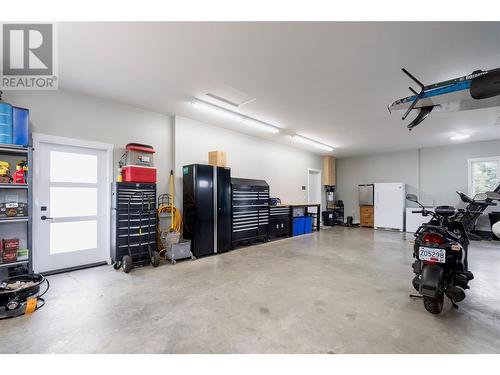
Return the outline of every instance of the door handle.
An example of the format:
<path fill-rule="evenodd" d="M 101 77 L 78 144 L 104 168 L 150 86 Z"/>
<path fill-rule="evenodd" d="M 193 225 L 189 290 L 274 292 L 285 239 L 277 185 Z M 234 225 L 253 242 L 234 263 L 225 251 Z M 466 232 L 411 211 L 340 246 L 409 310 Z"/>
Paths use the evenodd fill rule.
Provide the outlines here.
<path fill-rule="evenodd" d="M 48 217 L 44 215 L 42 217 L 41 215 L 41 220 L 52 220 L 53 218 L 52 217 Z"/>

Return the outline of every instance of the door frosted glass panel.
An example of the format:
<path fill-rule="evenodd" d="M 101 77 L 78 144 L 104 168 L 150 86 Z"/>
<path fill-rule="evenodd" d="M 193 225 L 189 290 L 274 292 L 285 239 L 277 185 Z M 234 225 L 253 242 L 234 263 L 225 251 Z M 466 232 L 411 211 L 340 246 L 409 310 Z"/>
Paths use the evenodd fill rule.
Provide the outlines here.
<path fill-rule="evenodd" d="M 81 183 L 97 183 L 97 166 L 98 160 L 97 155 L 86 154 L 55 151 L 50 151 L 50 182 Z"/>
<path fill-rule="evenodd" d="M 65 187 L 50 187 L 50 214 L 52 218 L 70 217 L 97 216 L 97 188 Z"/>
<path fill-rule="evenodd" d="M 96 219 L 91 221 L 80 221 L 55 223 L 57 222 L 50 223 L 50 254 L 59 254 L 63 253 L 97 248 L 97 223 Z"/>

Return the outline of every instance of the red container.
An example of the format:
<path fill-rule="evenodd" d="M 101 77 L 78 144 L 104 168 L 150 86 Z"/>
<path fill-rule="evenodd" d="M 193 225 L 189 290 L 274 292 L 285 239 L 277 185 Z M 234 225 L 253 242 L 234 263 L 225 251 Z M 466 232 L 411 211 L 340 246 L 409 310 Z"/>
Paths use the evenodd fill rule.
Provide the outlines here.
<path fill-rule="evenodd" d="M 150 167 L 154 167 L 154 155 L 155 151 L 152 146 L 134 143 L 126 144 L 126 150 L 125 165 L 132 165 Z"/>
<path fill-rule="evenodd" d="M 15 238 L 11 239 L 3 239 L 3 248 L 4 252 L 11 251 L 17 251 L 19 248 L 19 239 Z"/>
<path fill-rule="evenodd" d="M 3 258 L 3 263 L 8 263 L 17 261 L 17 250 L 11 251 L 13 250 L 4 250 L 3 253 L 2 260 Z"/>
<path fill-rule="evenodd" d="M 130 165 L 122 167 L 122 176 L 123 182 L 148 183 L 157 183 L 157 169 L 154 167 L 147 167 L 139 166 Z"/>

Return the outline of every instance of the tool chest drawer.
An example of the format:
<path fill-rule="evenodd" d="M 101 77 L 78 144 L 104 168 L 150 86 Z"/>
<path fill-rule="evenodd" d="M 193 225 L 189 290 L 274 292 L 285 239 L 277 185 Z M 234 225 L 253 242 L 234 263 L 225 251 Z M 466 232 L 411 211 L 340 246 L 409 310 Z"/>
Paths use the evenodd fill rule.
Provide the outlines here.
<path fill-rule="evenodd" d="M 157 223 L 156 200 L 156 184 L 134 183 L 123 182 L 113 184 L 112 189 L 112 259 L 115 261 L 120 259 L 129 253 L 129 248 L 134 253 L 147 253 L 148 249 L 156 252 L 157 244 L 157 236 L 156 231 Z"/>
<path fill-rule="evenodd" d="M 122 211 L 129 210 L 129 202 L 130 204 L 130 211 L 147 210 L 156 210 L 156 184 L 128 183 L 117 183 L 113 185 L 113 208 Z"/>
<path fill-rule="evenodd" d="M 267 240 L 268 235 L 269 213 L 269 187 L 265 181 L 233 178 L 231 181 L 232 229 L 231 241 L 233 246 L 239 242 L 257 240 Z"/>
<path fill-rule="evenodd" d="M 290 218 L 290 207 L 288 206 L 270 206 L 270 218 Z"/>

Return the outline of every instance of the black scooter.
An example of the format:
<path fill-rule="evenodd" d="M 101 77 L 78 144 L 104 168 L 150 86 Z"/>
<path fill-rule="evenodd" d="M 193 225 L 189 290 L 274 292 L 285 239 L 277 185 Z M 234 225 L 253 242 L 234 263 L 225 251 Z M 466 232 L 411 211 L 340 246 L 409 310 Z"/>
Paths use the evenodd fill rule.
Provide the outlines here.
<path fill-rule="evenodd" d="M 468 203 L 467 208 L 458 210 L 451 206 L 437 206 L 434 211 L 428 210 L 418 202 L 418 198 L 412 194 L 407 194 L 406 199 L 416 203 L 421 206 L 421 210 L 411 211 L 415 213 L 420 213 L 424 216 L 433 216 L 429 222 L 420 226 L 415 234 L 413 271 L 416 275 L 411 283 L 420 295 L 411 297 L 422 298 L 425 309 L 432 314 L 438 314 L 442 311 L 445 295 L 450 299 L 454 307 L 459 307 L 455 304 L 465 298 L 465 290 L 469 289 L 468 282 L 473 279 L 473 274 L 468 269 L 468 252 L 469 240 L 482 240 L 479 236 L 467 231 L 465 225 L 471 217 L 476 217 L 482 213 L 487 206 L 496 205 L 493 201 L 500 200 L 500 194 L 493 192 L 478 194 L 473 199 L 461 192 L 457 192 L 463 202 Z"/>

